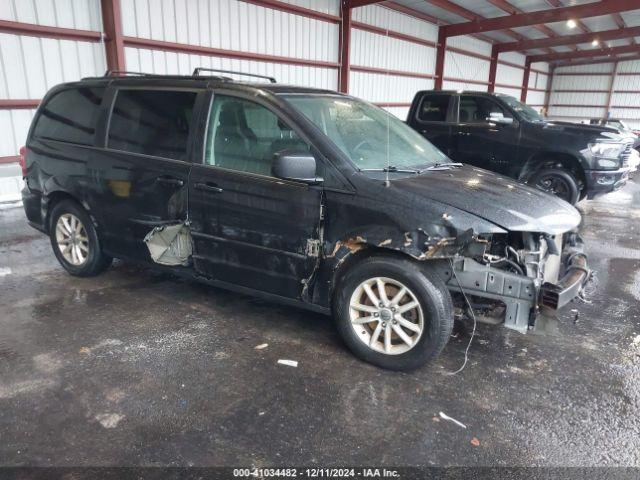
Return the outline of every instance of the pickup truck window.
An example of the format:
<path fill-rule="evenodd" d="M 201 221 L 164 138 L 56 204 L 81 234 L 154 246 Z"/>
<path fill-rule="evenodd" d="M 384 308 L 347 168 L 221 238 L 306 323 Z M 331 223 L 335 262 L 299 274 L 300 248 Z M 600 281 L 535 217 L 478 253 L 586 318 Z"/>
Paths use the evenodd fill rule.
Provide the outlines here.
<path fill-rule="evenodd" d="M 425 122 L 445 122 L 446 120 L 449 103 L 451 96 L 442 94 L 435 94 L 433 95 L 424 95 L 421 102 L 418 113 L 418 119 Z"/>
<path fill-rule="evenodd" d="M 502 94 L 498 94 L 498 97 L 526 120 L 534 122 L 543 122 L 544 118 L 535 110 L 531 107 L 519 101 L 515 98 L 511 96 Z"/>
<path fill-rule="evenodd" d="M 380 169 L 392 165 L 396 168 L 426 166 L 447 162 L 449 158 L 432 144 L 398 118 L 382 109 L 365 102 L 353 98 L 335 95 L 322 94 L 318 95 L 282 95 L 286 100 L 317 126 L 351 161 L 358 169 Z"/>
<path fill-rule="evenodd" d="M 507 118 L 512 118 L 512 115 L 505 109 L 501 107 L 495 102 L 486 97 L 476 96 L 462 96 L 460 100 L 459 115 L 459 119 L 460 123 L 464 123 L 479 124 L 488 123 L 486 119 L 490 116 L 491 113 L 502 113 Z"/>

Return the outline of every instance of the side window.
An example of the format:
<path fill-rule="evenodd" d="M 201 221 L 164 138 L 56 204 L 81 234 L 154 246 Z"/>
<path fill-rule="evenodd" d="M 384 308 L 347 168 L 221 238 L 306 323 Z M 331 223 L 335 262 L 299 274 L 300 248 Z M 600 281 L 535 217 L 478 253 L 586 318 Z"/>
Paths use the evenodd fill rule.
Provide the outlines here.
<path fill-rule="evenodd" d="M 195 100 L 197 92 L 155 90 L 118 90 L 111 117 L 108 136 L 108 148 L 130 152 L 181 160 L 187 160 L 187 145 Z"/>
<path fill-rule="evenodd" d="M 418 113 L 418 119 L 427 122 L 445 122 L 447 117 L 447 112 L 451 96 L 449 95 L 437 94 L 439 95 L 425 95 L 422 100 Z"/>
<path fill-rule="evenodd" d="M 42 109 L 35 126 L 34 135 L 41 138 L 62 141 L 84 145 L 93 145 L 96 125 L 99 113 L 99 109 L 105 88 L 79 88 L 64 90 L 53 96 Z"/>
<path fill-rule="evenodd" d="M 488 123 L 486 119 L 494 112 L 502 113 L 507 118 L 512 118 L 512 115 L 495 102 L 485 97 L 463 96 L 460 98 L 459 119 L 461 123 L 483 124 Z"/>
<path fill-rule="evenodd" d="M 286 150 L 297 152 L 309 152 L 309 146 L 286 124 L 272 112 L 261 105 L 251 101 L 227 96 L 215 95 L 209 118 L 205 159 L 205 164 L 241 171 L 270 176 L 272 163 L 275 153 Z"/>

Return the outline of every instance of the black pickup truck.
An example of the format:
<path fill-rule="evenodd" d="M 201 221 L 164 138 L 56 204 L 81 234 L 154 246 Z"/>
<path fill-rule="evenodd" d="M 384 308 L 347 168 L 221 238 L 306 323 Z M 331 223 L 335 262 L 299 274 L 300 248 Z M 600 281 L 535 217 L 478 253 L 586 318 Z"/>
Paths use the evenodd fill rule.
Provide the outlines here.
<path fill-rule="evenodd" d="M 617 190 L 626 184 L 630 170 L 628 162 L 633 142 L 611 127 L 547 121 L 533 109 L 510 96 L 497 93 L 466 91 L 419 91 L 415 96 L 408 115 L 407 123 L 455 161 L 475 165 L 536 186 L 573 204 L 584 198 Z"/>

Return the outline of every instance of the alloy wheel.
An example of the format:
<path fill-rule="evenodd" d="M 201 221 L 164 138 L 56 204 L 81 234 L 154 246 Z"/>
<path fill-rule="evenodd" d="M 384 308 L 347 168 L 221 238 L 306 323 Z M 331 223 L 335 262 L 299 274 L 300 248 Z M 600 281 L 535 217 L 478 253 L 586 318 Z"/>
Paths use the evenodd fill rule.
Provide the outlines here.
<path fill-rule="evenodd" d="M 375 277 L 363 281 L 354 291 L 350 299 L 349 310 L 351 325 L 359 339 L 374 351 L 389 355 L 399 355 L 412 349 L 418 342 L 424 332 L 424 317 L 421 305 L 414 293 L 406 286 L 399 281 L 384 277 Z"/>
<path fill-rule="evenodd" d="M 86 230 L 79 218 L 70 213 L 65 213 L 58 218 L 56 225 L 56 240 L 59 251 L 67 262 L 75 266 L 81 266 L 87 261 L 89 254 L 89 238 Z"/>

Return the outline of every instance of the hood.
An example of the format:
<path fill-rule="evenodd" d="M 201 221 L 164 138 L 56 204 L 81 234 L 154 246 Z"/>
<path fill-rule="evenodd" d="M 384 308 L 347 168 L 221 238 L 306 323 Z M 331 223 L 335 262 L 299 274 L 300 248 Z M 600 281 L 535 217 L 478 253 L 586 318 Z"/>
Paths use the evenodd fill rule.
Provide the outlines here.
<path fill-rule="evenodd" d="M 601 138 L 617 139 L 621 138 L 620 132 L 616 129 L 612 127 L 608 127 L 600 125 L 581 124 L 568 122 L 556 121 L 548 121 L 543 124 L 543 128 L 553 130 L 580 135 L 581 134 L 591 138 L 603 137 Z"/>
<path fill-rule="evenodd" d="M 415 195 L 441 203 L 472 214 L 509 231 L 539 232 L 553 234 L 563 233 L 577 227 L 581 221 L 581 216 L 575 208 L 562 200 L 551 195 L 519 183 L 513 179 L 501 176 L 489 171 L 466 165 L 452 170 L 431 171 L 392 181 L 393 186 L 409 194 Z"/>

